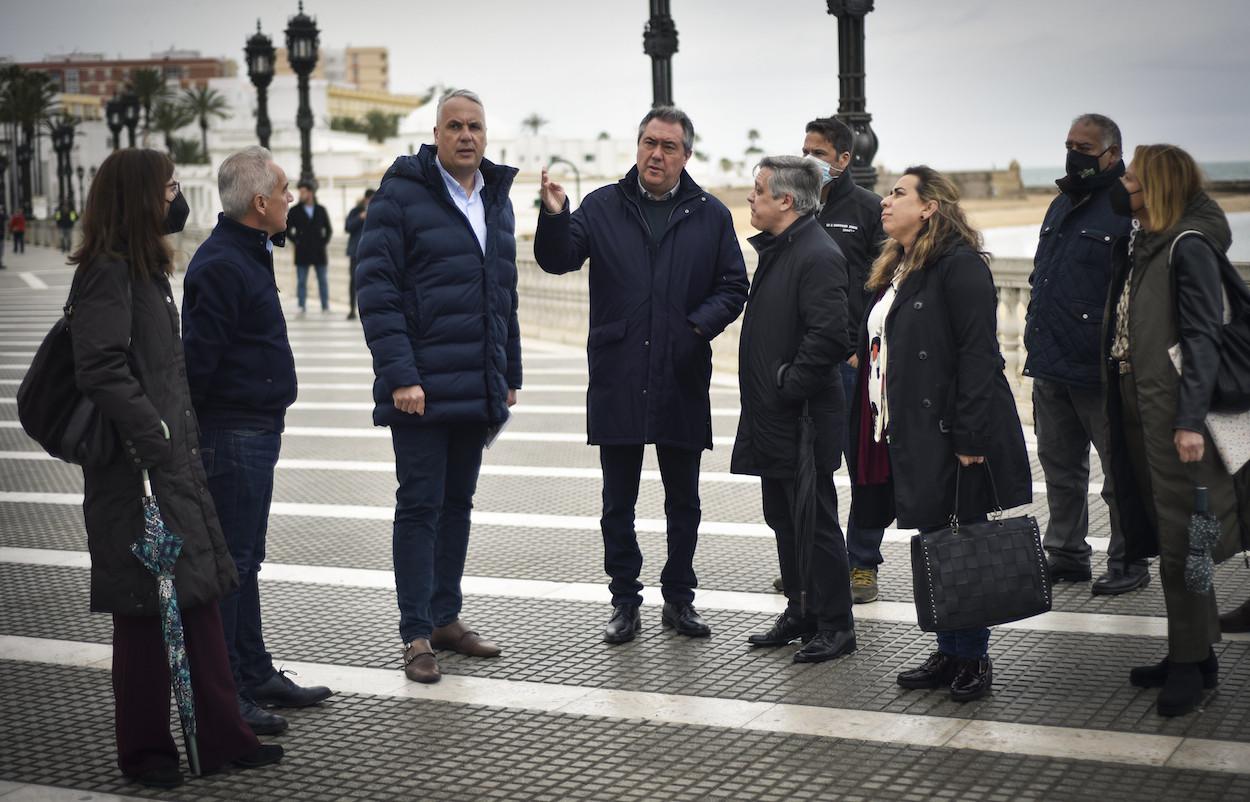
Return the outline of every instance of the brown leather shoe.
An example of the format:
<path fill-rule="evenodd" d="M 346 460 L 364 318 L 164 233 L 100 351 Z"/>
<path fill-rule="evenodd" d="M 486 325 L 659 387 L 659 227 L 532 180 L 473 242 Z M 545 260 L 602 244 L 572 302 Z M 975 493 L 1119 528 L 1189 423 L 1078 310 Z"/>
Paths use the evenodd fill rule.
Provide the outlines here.
<path fill-rule="evenodd" d="M 1234 610 L 1219 617 L 1220 630 L 1225 633 L 1239 633 L 1250 632 L 1250 600 L 1247 601 Z"/>
<path fill-rule="evenodd" d="M 457 652 L 468 656 L 483 657 L 498 657 L 502 652 L 498 645 L 488 640 L 481 638 L 477 633 L 467 629 L 459 619 L 451 623 L 434 629 L 429 643 L 436 649 Z"/>
<path fill-rule="evenodd" d="M 441 678 L 441 673 L 434 653 L 428 640 L 418 639 L 406 645 L 403 658 L 405 675 L 411 681 L 423 683 L 437 683 Z"/>

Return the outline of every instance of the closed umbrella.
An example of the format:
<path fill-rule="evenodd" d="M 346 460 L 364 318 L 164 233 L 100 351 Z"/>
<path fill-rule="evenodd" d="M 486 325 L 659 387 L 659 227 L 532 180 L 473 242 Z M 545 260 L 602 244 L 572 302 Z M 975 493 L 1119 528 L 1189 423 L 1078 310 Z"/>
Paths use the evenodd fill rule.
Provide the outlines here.
<path fill-rule="evenodd" d="M 182 622 L 174 586 L 174 567 L 182 547 L 182 538 L 170 530 L 163 520 L 157 500 L 153 493 L 148 473 L 145 469 L 143 476 L 145 495 L 142 501 L 145 523 L 143 531 L 131 548 L 132 552 L 157 579 L 159 602 L 165 646 L 170 669 L 171 681 L 182 727 L 190 768 L 195 775 L 201 774 L 196 735 L 194 701 Z"/>
<path fill-rule="evenodd" d="M 1185 565 L 1185 583 L 1187 591 L 1206 594 L 1211 591 L 1214 566 L 1212 555 L 1212 550 L 1221 537 L 1221 529 L 1218 519 L 1209 512 L 1208 489 L 1199 485 L 1194 492 L 1194 509 L 1188 529 L 1188 549 Z"/>
<path fill-rule="evenodd" d="M 811 558 L 814 545 L 814 537 L 817 487 L 815 462 L 816 430 L 814 421 L 810 414 L 809 402 L 805 401 L 798 422 L 798 442 L 792 513 L 795 535 L 795 547 L 796 575 L 799 580 L 800 604 L 800 616 L 807 618 L 806 604 L 808 592 Z"/>

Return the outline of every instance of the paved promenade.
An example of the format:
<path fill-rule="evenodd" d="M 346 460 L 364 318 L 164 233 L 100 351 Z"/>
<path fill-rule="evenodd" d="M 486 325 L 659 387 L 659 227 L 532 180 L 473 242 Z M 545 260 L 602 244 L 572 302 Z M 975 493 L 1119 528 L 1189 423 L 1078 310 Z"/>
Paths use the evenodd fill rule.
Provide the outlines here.
<path fill-rule="evenodd" d="M 80 469 L 47 458 L 19 429 L 14 395 L 35 348 L 62 305 L 71 274 L 58 253 L 32 247 L 0 273 L 0 799 L 340 800 L 774 800 L 807 799 L 916 800 L 1250 800 L 1250 637 L 1229 637 L 1217 647 L 1222 682 L 1196 714 L 1168 721 L 1154 714 L 1155 693 L 1128 686 L 1127 669 L 1165 654 L 1164 606 L 1156 572 L 1149 588 L 1123 598 L 1092 598 L 1088 584 L 1059 586 L 1053 613 L 993 631 L 994 695 L 980 702 L 956 706 L 944 693 L 900 690 L 893 676 L 928 655 L 934 639 L 915 627 L 906 531 L 888 532 L 880 602 L 856 607 L 859 652 L 830 664 L 793 665 L 793 648 L 750 650 L 745 635 L 766 627 L 785 604 L 770 588 L 777 569 L 772 537 L 762 520 L 758 482 L 727 473 L 738 398 L 730 376 L 713 389 L 715 449 L 703 457 L 699 608 L 715 631 L 711 639 L 691 641 L 661 630 L 656 584 L 664 552 L 663 495 L 653 455 L 649 452 L 637 508 L 648 595 L 640 638 L 620 647 L 601 643 L 600 630 L 610 612 L 598 525 L 600 493 L 597 452 L 584 444 L 585 354 L 578 348 L 526 340 L 524 386 L 512 425 L 486 456 L 477 496 L 465 584 L 465 621 L 505 647 L 494 661 L 443 655 L 444 681 L 431 687 L 408 683 L 402 675 L 390 554 L 394 474 L 389 434 L 370 425 L 372 368 L 358 323 L 315 312 L 295 320 L 292 293 L 285 293 L 300 382 L 299 400 L 288 414 L 262 583 L 267 641 L 278 665 L 297 672 L 299 683 L 331 685 L 338 693 L 320 707 L 292 712 L 279 767 L 196 778 L 172 792 L 152 793 L 122 779 L 115 764 L 109 666 L 111 619 L 89 613 Z M 1216 582 L 1222 610 L 1250 597 L 1250 572 L 1236 559 L 1218 569 Z M 1107 514 L 1091 495 L 1096 575 L 1105 563 Z M 1046 522 L 1044 487 L 1034 454 L 1035 503 L 1026 509 Z M 850 492 L 839 473 L 839 509 L 844 519 Z"/>

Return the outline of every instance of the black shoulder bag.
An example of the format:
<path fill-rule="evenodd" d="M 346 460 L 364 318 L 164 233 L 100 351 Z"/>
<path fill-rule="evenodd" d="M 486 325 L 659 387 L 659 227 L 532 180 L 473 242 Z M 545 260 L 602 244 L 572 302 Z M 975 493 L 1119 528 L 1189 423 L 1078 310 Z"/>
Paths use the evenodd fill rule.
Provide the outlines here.
<path fill-rule="evenodd" d="M 76 382 L 71 327 L 77 284 L 75 279 L 63 310 L 63 315 L 52 327 L 39 347 L 17 393 L 19 419 L 25 432 L 51 455 L 67 462 L 84 466 L 101 466 L 113 463 L 121 452 L 115 427 L 79 389 Z"/>
<path fill-rule="evenodd" d="M 992 519 L 982 523 L 960 524 L 958 518 L 960 464 L 956 471 L 955 510 L 948 526 L 940 530 L 913 535 L 911 545 L 914 599 L 920 628 L 925 631 L 944 631 L 986 627 L 1027 618 L 1050 611 L 1052 602 L 1050 577 L 1037 520 L 1031 516 Z M 987 461 L 984 465 L 994 497 L 994 515 L 1002 512 L 990 467 Z"/>

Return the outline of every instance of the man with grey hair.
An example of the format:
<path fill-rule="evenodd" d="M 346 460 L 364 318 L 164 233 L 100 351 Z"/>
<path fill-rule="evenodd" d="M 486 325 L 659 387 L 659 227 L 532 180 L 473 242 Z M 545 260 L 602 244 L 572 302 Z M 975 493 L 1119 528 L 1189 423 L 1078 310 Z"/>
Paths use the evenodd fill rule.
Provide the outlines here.
<path fill-rule="evenodd" d="M 782 646 L 800 638 L 805 645 L 793 655 L 794 662 L 824 662 L 856 650 L 847 550 L 839 522 L 832 474 L 839 467 L 846 423 L 846 403 L 838 366 L 847 353 L 848 265 L 840 249 L 825 233 L 814 215 L 820 199 L 821 169 L 814 160 L 793 156 L 774 156 L 759 161 L 749 199 L 752 225 L 762 232 L 749 240 L 759 255 L 740 336 L 739 355 L 740 420 L 731 461 L 731 472 L 760 476 L 764 518 L 775 534 L 787 608 L 767 631 L 750 635 L 747 642 L 759 647 Z M 814 460 L 810 497 L 802 498 L 795 467 Z M 806 504 L 815 508 L 809 532 L 795 509 Z M 805 443 L 799 434 L 809 417 L 814 428 L 815 443 Z"/>
<path fill-rule="evenodd" d="M 1109 435 L 1101 383 L 1101 324 L 1110 283 L 1114 242 L 1130 232 L 1130 220 L 1113 212 L 1109 194 L 1125 172 L 1120 127 L 1101 114 L 1084 114 L 1073 120 L 1067 136 L 1065 176 L 1056 182 L 1060 192 L 1050 204 L 1039 233 L 1024 340 L 1028 353 L 1023 373 L 1033 379 L 1033 404 L 1039 459 L 1046 479 L 1049 517 L 1043 542 L 1049 560 L 1051 581 L 1083 582 L 1090 581 L 1092 548 L 1087 541 L 1089 513 L 1089 451 L 1092 443 L 1103 463 L 1102 497 L 1109 510 L 1111 532 L 1106 570 L 1090 587 L 1093 595 L 1117 595 L 1145 586 L 1150 579 L 1147 562 L 1125 560 L 1126 544 L 1118 514 L 1108 461 Z"/>
<path fill-rule="evenodd" d="M 291 197 L 285 173 L 265 148 L 251 147 L 227 157 L 219 167 L 218 181 L 223 210 L 215 228 L 190 261 L 185 278 L 182 317 L 186 374 L 201 431 L 201 449 L 211 495 L 239 576 L 239 589 L 220 600 L 224 631 L 243 718 L 257 734 L 274 734 L 287 729 L 287 719 L 263 710 L 261 706 L 302 707 L 320 702 L 332 694 L 328 687 L 300 687 L 275 669 L 262 637 L 258 574 L 263 561 L 274 474 L 287 407 L 296 399 L 296 370 L 274 276 L 272 246 L 281 243 Z"/>
<path fill-rule="evenodd" d="M 693 608 L 696 579 L 693 562 L 701 513 L 698 486 L 701 451 L 712 446 L 709 389 L 711 370 L 711 341 L 739 316 L 748 291 L 745 267 L 728 209 L 694 182 L 684 169 L 693 149 L 694 133 L 690 118 L 675 107 L 656 107 L 639 124 L 636 166 L 618 183 L 592 192 L 572 213 L 564 189 L 542 172 L 540 215 L 533 249 L 540 268 L 556 275 L 578 270 L 589 258 L 590 324 L 588 341 L 589 383 L 587 398 L 588 443 L 599 446 L 603 481 L 602 531 L 605 545 L 605 571 L 611 578 L 613 612 L 603 634 L 607 643 L 632 641 L 640 627 L 642 557 L 633 525 L 645 444 L 654 444 L 664 488 L 667 523 L 667 561 L 661 574 L 664 625 L 685 636 L 707 637 L 711 630 Z"/>

